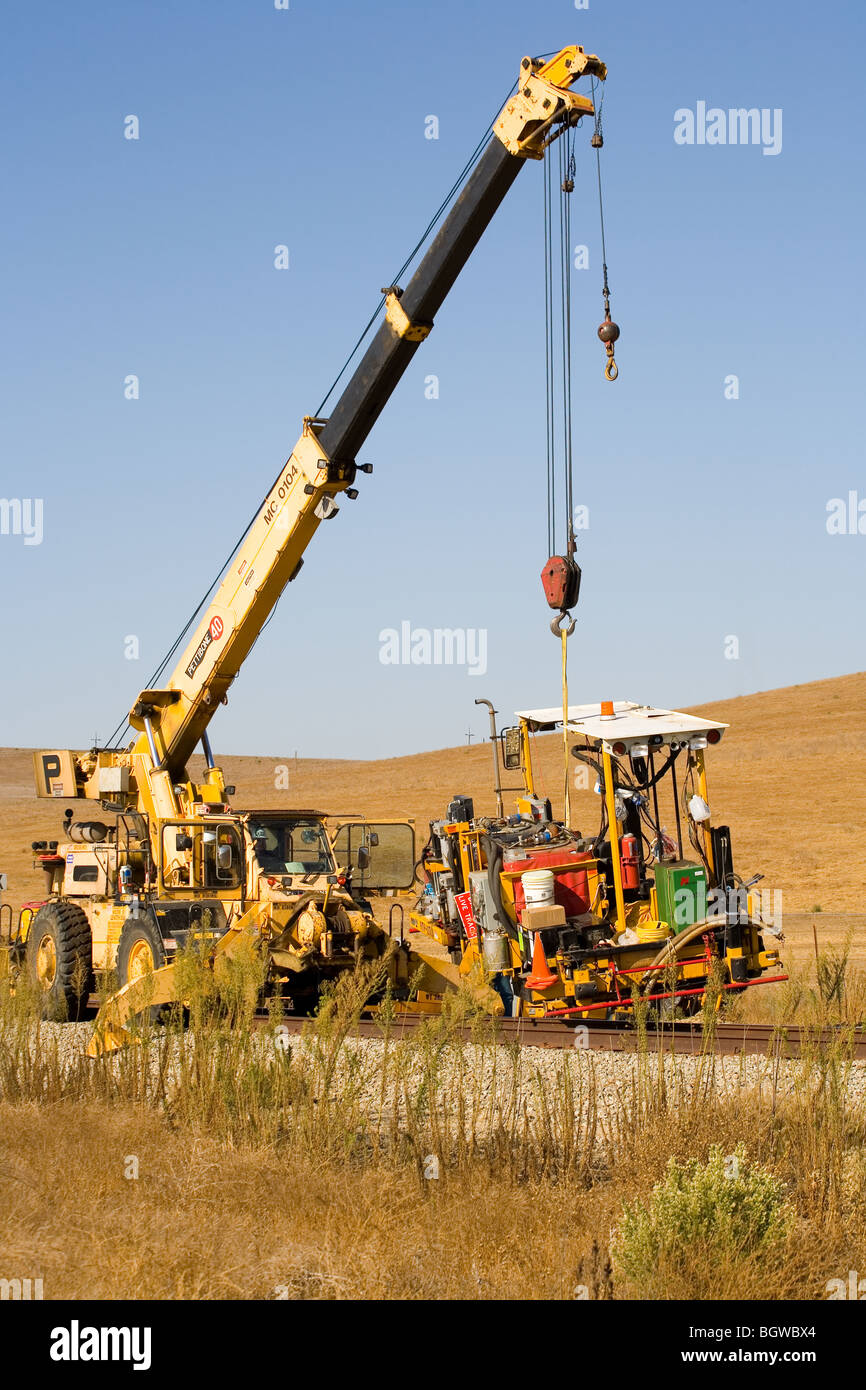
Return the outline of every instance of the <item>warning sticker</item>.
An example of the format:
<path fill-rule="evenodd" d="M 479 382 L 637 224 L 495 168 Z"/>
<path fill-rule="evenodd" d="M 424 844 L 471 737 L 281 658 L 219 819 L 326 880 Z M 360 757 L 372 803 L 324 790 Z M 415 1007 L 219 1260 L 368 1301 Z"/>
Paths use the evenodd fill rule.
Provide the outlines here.
<path fill-rule="evenodd" d="M 454 898 L 467 938 L 476 939 L 477 935 L 477 925 L 475 921 L 471 903 L 471 896 L 469 892 L 455 894 Z"/>

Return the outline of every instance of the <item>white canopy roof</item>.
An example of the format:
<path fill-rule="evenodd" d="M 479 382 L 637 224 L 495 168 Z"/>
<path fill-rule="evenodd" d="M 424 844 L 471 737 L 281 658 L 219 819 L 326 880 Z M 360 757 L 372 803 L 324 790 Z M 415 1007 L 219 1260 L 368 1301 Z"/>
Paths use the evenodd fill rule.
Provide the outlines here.
<path fill-rule="evenodd" d="M 568 729 L 599 741 L 645 742 L 652 737 L 660 735 L 665 743 L 673 736 L 678 741 L 689 737 L 704 735 L 710 730 L 718 730 L 720 734 L 728 725 L 718 721 L 707 720 L 697 716 L 627 701 L 614 701 L 614 717 L 602 716 L 600 703 L 568 705 Z M 535 710 L 517 711 L 517 717 L 543 724 L 562 724 L 562 706 Z"/>

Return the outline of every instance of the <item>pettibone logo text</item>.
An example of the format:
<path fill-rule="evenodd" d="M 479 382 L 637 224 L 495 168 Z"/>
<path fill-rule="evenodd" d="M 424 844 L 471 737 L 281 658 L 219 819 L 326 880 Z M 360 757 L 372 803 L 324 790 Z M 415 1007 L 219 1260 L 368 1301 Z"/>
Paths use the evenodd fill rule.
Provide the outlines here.
<path fill-rule="evenodd" d="M 148 1370 L 151 1365 L 151 1344 L 152 1332 L 150 1327 L 80 1327 L 78 1320 L 72 1320 L 69 1327 L 55 1327 L 51 1333 L 50 1358 L 55 1361 L 118 1361 L 133 1362 L 133 1370 Z"/>
<path fill-rule="evenodd" d="M 203 638 L 196 651 L 193 658 L 186 668 L 186 674 L 189 679 L 192 679 L 213 639 L 212 633 L 210 627 L 205 633 Z"/>

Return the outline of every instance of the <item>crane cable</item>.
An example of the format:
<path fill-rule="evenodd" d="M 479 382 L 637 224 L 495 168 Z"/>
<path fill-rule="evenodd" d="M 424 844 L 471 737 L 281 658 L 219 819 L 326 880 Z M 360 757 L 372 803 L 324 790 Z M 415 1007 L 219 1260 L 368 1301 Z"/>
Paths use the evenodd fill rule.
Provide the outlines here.
<path fill-rule="evenodd" d="M 555 547 L 556 495 L 555 482 L 556 446 L 554 423 L 554 397 L 552 373 L 553 347 L 552 281 L 553 268 L 552 264 L 551 207 L 551 159 L 546 158 L 543 163 L 544 253 L 545 352 L 546 426 L 547 527 L 548 554 L 553 555 Z"/>
<path fill-rule="evenodd" d="M 484 150 L 499 113 L 516 90 L 519 83 L 515 82 L 455 181 L 400 268 L 388 283 L 393 286 L 399 285 L 402 277 L 465 182 Z M 385 304 L 387 296 L 384 291 L 373 313 L 316 411 L 316 417 L 320 416 L 336 387 L 356 355 Z"/>
<path fill-rule="evenodd" d="M 571 283 L 571 197 L 574 187 L 575 160 L 574 149 L 574 126 L 560 143 L 560 167 L 562 196 L 560 201 L 562 286 L 563 301 L 562 326 L 563 415 L 566 533 L 566 555 L 572 560 L 576 547 L 574 533 L 573 440 L 572 425 L 572 358 Z M 570 617 L 568 623 L 559 623 L 562 657 L 563 746 L 564 764 L 564 823 L 567 830 L 571 825 L 568 731 L 568 687 L 567 662 L 568 640 L 575 627 L 575 618 Z"/>
<path fill-rule="evenodd" d="M 563 302 L 561 318 L 562 342 L 564 469 L 567 554 L 573 555 L 575 547 L 573 525 L 573 461 L 572 438 L 572 367 L 571 355 L 572 337 L 571 314 L 571 203 L 570 196 L 574 188 L 575 159 L 573 149 L 573 135 L 571 146 L 567 146 L 568 135 L 560 146 L 561 189 L 565 196 L 560 199 L 562 276 L 561 289 Z"/>
<path fill-rule="evenodd" d="M 598 330 L 598 336 L 605 346 L 607 361 L 605 368 L 605 375 L 608 380 L 615 381 L 618 376 L 618 368 L 614 356 L 614 344 L 620 336 L 620 328 L 611 320 L 610 309 L 610 295 L 606 257 L 605 233 L 600 151 L 603 146 L 602 115 L 605 88 L 601 87 L 601 95 L 597 108 L 595 103 L 596 79 L 592 77 L 592 98 L 595 109 L 594 128 L 591 144 L 596 153 L 597 183 L 602 251 L 604 319 Z"/>
<path fill-rule="evenodd" d="M 562 141 L 559 148 L 560 201 L 557 220 L 553 206 L 553 174 L 550 160 L 545 160 L 543 181 L 545 341 L 547 526 L 548 550 L 552 554 L 556 548 L 560 494 L 564 511 L 565 553 L 571 558 L 575 551 L 574 524 L 572 361 L 572 330 L 570 256 L 571 227 L 570 196 L 574 188 L 575 157 L 572 137 Z M 558 219 L 558 246 L 556 242 L 555 223 Z M 561 448 L 561 485 L 558 479 Z"/>
<path fill-rule="evenodd" d="M 571 268 L 571 209 L 570 196 L 574 189 L 574 130 L 573 126 L 566 129 L 559 145 L 559 206 L 557 219 L 553 205 L 553 158 L 544 160 L 544 252 L 547 522 L 548 549 L 552 556 L 557 544 L 557 507 L 560 491 L 565 518 L 565 551 L 570 562 L 576 549 L 574 531 Z M 575 619 L 563 608 L 551 624 L 552 632 L 560 637 L 564 774 L 563 800 L 565 827 L 571 827 L 568 730 L 568 640 L 575 628 Z M 558 454 L 561 444 L 561 480 Z"/>
<path fill-rule="evenodd" d="M 174 642 L 150 677 L 145 688 L 152 689 L 156 687 L 167 666 L 214 592 L 220 580 L 227 570 L 232 560 L 249 533 L 261 509 L 259 505 L 206 592 L 191 613 Z M 116 750 L 118 746 L 114 741 L 120 736 L 124 736 L 131 727 L 125 716 L 118 724 L 103 747 L 107 750 Z"/>
<path fill-rule="evenodd" d="M 566 827 L 570 827 L 567 643 L 575 628 L 575 619 L 568 610 L 577 601 L 580 573 L 574 557 L 576 548 L 574 523 L 571 280 L 571 195 L 574 189 L 575 159 L 574 151 L 575 127 L 567 124 L 559 148 L 560 199 L 558 252 L 554 247 L 551 160 L 544 161 L 544 239 L 547 523 L 551 578 L 558 576 L 547 597 L 552 607 L 562 606 L 550 625 L 552 632 L 560 637 L 562 657 L 562 709 L 564 772 L 564 818 Z M 606 352 L 605 378 L 612 382 L 619 376 L 613 348 L 621 332 L 611 318 L 600 157 L 603 144 L 602 117 L 604 87 L 596 104 L 596 78 L 592 80 L 594 128 L 591 144 L 595 151 L 602 252 L 604 319 L 597 332 Z M 563 498 L 565 514 L 565 556 L 554 557 L 557 527 L 557 425 L 558 403 L 562 412 L 561 422 Z M 553 296 L 557 255 L 560 281 L 558 314 L 560 335 L 557 354 L 554 345 L 556 315 Z M 561 402 L 557 402 L 557 377 L 561 371 Z"/>
<path fill-rule="evenodd" d="M 576 124 L 565 125 L 559 145 L 560 200 L 559 211 L 559 248 L 554 247 L 553 177 L 551 159 L 545 159 L 543 187 L 544 209 L 544 250 L 547 518 L 549 554 L 553 555 L 556 545 L 557 517 L 557 436 L 561 436 L 564 491 L 566 557 L 571 559 L 575 551 L 574 526 L 571 285 L 571 209 L 570 196 L 574 189 Z M 620 329 L 611 317 L 600 151 L 604 143 L 602 123 L 605 87 L 592 77 L 594 124 L 591 145 L 596 155 L 596 177 L 602 254 L 604 319 L 597 332 L 606 349 L 605 377 L 611 381 L 617 380 L 618 370 L 614 355 L 614 344 L 620 336 Z M 559 305 L 554 306 L 554 282 L 558 270 L 560 280 Z M 557 401 L 557 374 L 561 373 L 561 402 Z M 559 362 L 555 342 L 556 326 L 560 328 Z M 560 404 L 562 412 L 561 430 L 557 431 L 557 412 Z"/>

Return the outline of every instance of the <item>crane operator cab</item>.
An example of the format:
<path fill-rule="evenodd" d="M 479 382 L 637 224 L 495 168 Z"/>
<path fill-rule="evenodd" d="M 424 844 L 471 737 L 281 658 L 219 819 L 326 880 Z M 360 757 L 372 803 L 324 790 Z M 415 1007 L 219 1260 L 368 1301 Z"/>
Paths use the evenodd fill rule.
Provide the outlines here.
<path fill-rule="evenodd" d="M 79 810 L 68 807 L 63 821 L 64 841 L 33 842 L 36 864 L 46 874 L 44 895 L 23 927 L 0 950 L 0 973 L 13 980 L 23 973 L 40 993 L 46 1018 L 81 1018 L 95 987 L 115 982 L 122 989 L 172 963 L 188 947 L 208 957 L 231 947 L 233 940 L 249 928 L 270 944 L 268 982 L 304 1013 L 315 1007 L 322 982 L 365 959 L 373 960 L 389 952 L 390 936 L 374 919 L 366 890 L 394 891 L 408 887 L 414 876 L 415 850 L 412 823 L 371 825 L 359 817 L 337 823 L 332 839 L 326 814 L 309 809 L 233 811 L 225 800 L 207 802 L 191 797 L 182 799 L 179 813 L 165 817 L 143 814 L 128 803 L 121 811 L 117 799 L 100 798 L 101 819 L 84 819 Z M 392 972 L 391 987 L 408 988 L 408 959 L 398 959 Z"/>

